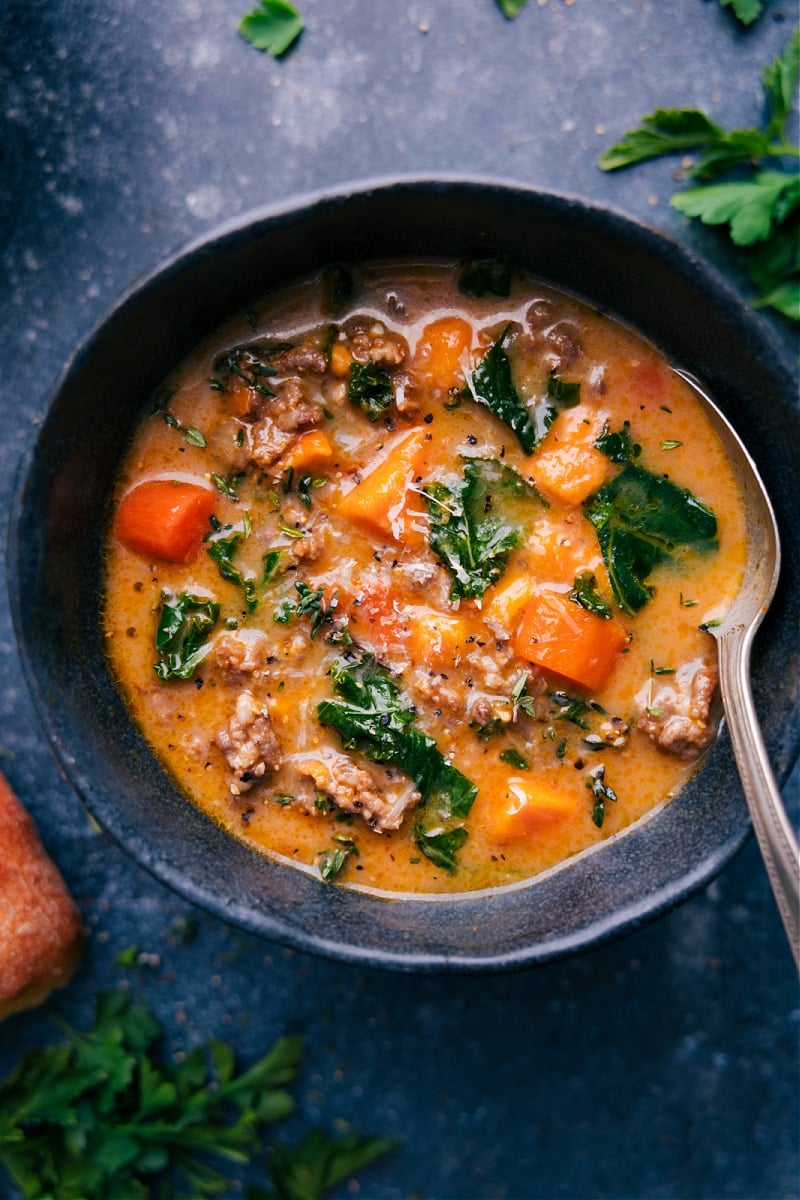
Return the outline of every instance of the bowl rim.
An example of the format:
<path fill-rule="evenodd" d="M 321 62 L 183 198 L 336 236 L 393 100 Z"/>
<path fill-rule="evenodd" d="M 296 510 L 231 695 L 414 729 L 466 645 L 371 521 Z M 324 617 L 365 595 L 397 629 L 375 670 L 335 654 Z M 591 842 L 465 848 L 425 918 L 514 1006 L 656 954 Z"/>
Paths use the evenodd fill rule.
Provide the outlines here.
<path fill-rule="evenodd" d="M 751 828 L 744 809 L 741 824 L 691 871 L 662 885 L 643 899 L 631 902 L 589 927 L 490 957 L 409 950 L 381 950 L 336 940 L 279 921 L 273 922 L 243 903 L 222 902 L 181 868 L 158 855 L 157 844 L 132 844 L 98 799 L 92 781 L 86 777 L 62 736 L 45 701 L 24 632 L 24 604 L 17 568 L 21 552 L 20 521 L 28 479 L 53 404 L 86 357 L 90 355 L 111 322 L 177 274 L 187 271 L 201 258 L 221 253 L 235 240 L 288 218 L 299 222 L 328 205 L 342 205 L 355 198 L 364 203 L 372 193 L 448 191 L 517 194 L 529 202 L 537 202 L 560 213 L 569 211 L 641 242 L 658 255 L 671 257 L 679 270 L 698 275 L 714 298 L 742 313 L 746 309 L 749 322 L 782 369 L 791 375 L 787 355 L 777 334 L 759 313 L 752 311 L 717 269 L 667 234 L 611 206 L 566 193 L 544 190 L 508 178 L 447 173 L 430 175 L 377 176 L 302 193 L 235 216 L 177 247 L 137 278 L 113 300 L 48 388 L 46 413 L 18 462 L 7 525 L 8 585 L 13 626 L 23 670 L 39 721 L 66 781 L 100 825 L 124 851 L 161 882 L 201 908 L 252 933 L 336 960 L 413 971 L 493 972 L 531 965 L 589 949 L 636 929 L 678 905 L 713 879 L 749 839 Z M 459 893 L 424 898 L 451 905 L 476 897 L 477 893 Z M 651 817 L 647 814 L 596 849 L 630 836 Z M 783 783 L 800 748 L 800 727 L 795 733 L 789 762 L 778 781 Z M 536 886 L 538 878 L 507 886 L 520 890 Z M 395 896 L 372 896 L 375 903 L 393 903 Z M 718 740 L 720 752 L 727 753 L 724 729 Z M 553 869 L 566 870 L 573 859 Z"/>

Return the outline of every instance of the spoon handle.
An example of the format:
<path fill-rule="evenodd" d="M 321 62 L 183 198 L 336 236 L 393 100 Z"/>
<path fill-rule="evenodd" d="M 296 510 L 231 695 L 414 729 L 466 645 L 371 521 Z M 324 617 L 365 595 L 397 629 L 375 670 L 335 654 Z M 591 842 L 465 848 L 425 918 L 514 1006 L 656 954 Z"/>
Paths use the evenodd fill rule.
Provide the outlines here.
<path fill-rule="evenodd" d="M 800 970 L 800 854 L 794 832 L 786 814 L 778 788 L 767 757 L 752 696 L 749 664 L 753 629 L 737 624 L 719 636 L 720 685 L 732 746 L 754 830 L 765 864 L 780 915 L 797 965 Z"/>

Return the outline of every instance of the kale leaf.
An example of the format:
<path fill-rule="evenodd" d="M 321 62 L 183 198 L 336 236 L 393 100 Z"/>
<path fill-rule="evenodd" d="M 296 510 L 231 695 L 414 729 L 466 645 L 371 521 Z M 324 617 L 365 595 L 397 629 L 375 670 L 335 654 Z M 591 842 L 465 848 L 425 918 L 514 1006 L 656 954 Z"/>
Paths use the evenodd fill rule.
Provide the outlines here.
<path fill-rule="evenodd" d="M 348 392 L 348 400 L 362 411 L 371 422 L 377 421 L 394 400 L 394 392 L 389 372 L 376 364 L 353 362 L 349 369 Z"/>
<path fill-rule="evenodd" d="M 596 577 L 593 572 L 587 570 L 575 577 L 573 589 L 569 592 L 569 599 L 575 602 L 587 610 L 605 620 L 612 619 L 612 608 L 599 594 Z"/>
<path fill-rule="evenodd" d="M 716 549 L 717 522 L 713 513 L 702 505 L 691 493 L 633 463 L 628 463 L 619 475 L 601 487 L 584 505 L 585 514 L 596 530 L 616 602 L 623 611 L 633 615 L 650 600 L 652 593 L 645 581 L 657 565 L 669 559 L 679 546 L 690 546 L 699 551 Z"/>
<path fill-rule="evenodd" d="M 344 749 L 357 751 L 372 761 L 395 766 L 411 778 L 425 805 L 436 812 L 441 819 L 467 816 L 477 793 L 477 787 L 450 763 L 437 748 L 435 740 L 414 726 L 416 712 L 409 699 L 403 695 L 389 672 L 375 663 L 369 655 L 358 658 L 337 660 L 331 669 L 335 697 L 321 701 L 317 707 L 317 717 L 321 724 L 334 729 L 339 735 Z"/>
<path fill-rule="evenodd" d="M 456 855 L 468 839 L 468 831 L 462 826 L 458 826 L 446 831 L 429 831 L 420 823 L 416 823 L 414 833 L 415 841 L 422 853 L 436 865 L 453 874 L 458 866 Z"/>
<path fill-rule="evenodd" d="M 503 346 L 511 326 L 507 326 L 489 349 L 473 372 L 469 373 L 463 394 L 486 406 L 493 414 L 514 432 L 526 454 L 532 454 L 544 436 L 555 415 L 548 417 L 551 410 L 550 405 L 530 407 L 518 393 L 513 378 L 510 361 Z"/>
<path fill-rule="evenodd" d="M 521 543 L 520 524 L 524 521 L 526 504 L 533 500 L 542 503 L 538 493 L 516 472 L 495 460 L 471 458 L 465 460 L 464 479 L 459 488 L 450 488 L 441 483 L 433 483 L 422 489 L 428 506 L 430 546 L 453 577 L 450 598 L 481 597 L 489 586 L 497 581 L 505 571 L 509 555 Z"/>
<path fill-rule="evenodd" d="M 161 597 L 161 610 L 155 636 L 155 645 L 160 658 L 154 665 L 155 672 L 161 680 L 190 678 L 207 653 L 207 641 L 218 619 L 219 603 L 207 597 L 200 597 L 184 592 L 179 595 L 165 591 Z"/>
<path fill-rule="evenodd" d="M 607 420 L 600 434 L 593 445 L 614 463 L 624 463 L 638 457 L 641 453 L 641 445 L 633 441 L 630 432 L 630 423 L 626 420 L 620 430 L 616 432 L 611 431 Z"/>
<path fill-rule="evenodd" d="M 245 520 L 243 529 L 234 531 L 226 538 L 210 536 L 206 546 L 206 553 L 216 564 L 222 578 L 242 589 L 246 606 L 249 612 L 253 612 L 258 606 L 259 601 L 255 579 L 245 577 L 233 561 L 238 551 L 240 543 L 248 537 L 250 532 L 250 520 Z"/>

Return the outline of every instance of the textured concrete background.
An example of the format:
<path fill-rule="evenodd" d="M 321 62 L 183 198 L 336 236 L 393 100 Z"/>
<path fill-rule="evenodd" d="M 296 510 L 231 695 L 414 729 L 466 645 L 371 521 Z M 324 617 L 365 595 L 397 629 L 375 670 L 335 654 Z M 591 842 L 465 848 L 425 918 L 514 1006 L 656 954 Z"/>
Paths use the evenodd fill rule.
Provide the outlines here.
<path fill-rule="evenodd" d="M 30 442 L 60 368 L 121 291 L 170 252 L 233 215 L 310 190 L 368 176 L 449 171 L 499 177 L 601 201 L 665 231 L 713 262 L 744 295 L 748 290 L 738 257 L 715 232 L 689 226 L 668 204 L 676 162 L 662 161 L 609 177 L 595 167 L 598 153 L 655 106 L 696 105 L 726 125 L 750 125 L 761 119 L 760 69 L 783 48 L 797 5 L 775 0 L 748 32 L 711 0 L 532 0 L 516 22 L 505 22 L 492 0 L 298 0 L 308 28 L 296 50 L 279 64 L 250 48 L 235 31 L 249 0 L 6 0 L 0 9 L 0 265 L 4 368 L 0 388 L 0 508 L 8 510 L 17 461 Z M 176 932 L 191 908 L 153 881 L 92 827 L 42 741 L 20 672 L 3 589 L 0 595 L 0 764 L 35 817 L 80 904 L 92 934 L 79 975 L 57 1004 L 72 1021 L 88 1020 L 94 993 L 125 981 L 159 1012 L 175 1050 L 212 1035 L 230 1038 L 245 1061 L 263 1052 L 278 1033 L 299 1029 L 308 1039 L 296 1128 L 341 1121 L 401 1138 L 401 1150 L 362 1176 L 361 1196 L 515 1200 L 556 1197 L 774 1200 L 798 1195 L 798 984 L 756 848 L 752 842 L 704 892 L 646 929 L 581 957 L 512 975 L 485 978 L 415 977 L 346 966 L 283 951 L 198 912 L 197 937 L 185 945 Z M 33 1012 L 0 1027 L 0 1074 L 8 1071 L 18 1052 L 54 1034 L 45 1014 Z M 114 959 L 133 942 L 154 957 L 149 967 L 123 971 Z M 800 807 L 797 771 L 785 791 L 794 818 Z M 797 353 L 786 322 L 770 321 Z"/>

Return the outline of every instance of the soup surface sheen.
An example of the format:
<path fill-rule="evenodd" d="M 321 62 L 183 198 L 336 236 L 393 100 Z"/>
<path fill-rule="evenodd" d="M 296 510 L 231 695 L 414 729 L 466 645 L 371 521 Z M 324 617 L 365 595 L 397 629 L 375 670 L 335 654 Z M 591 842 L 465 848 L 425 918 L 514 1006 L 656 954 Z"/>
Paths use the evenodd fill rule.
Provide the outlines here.
<path fill-rule="evenodd" d="M 721 617 L 740 585 L 746 548 L 743 508 L 730 465 L 706 416 L 690 390 L 649 344 L 575 300 L 493 264 L 420 264 L 333 270 L 264 301 L 203 344 L 166 382 L 136 434 L 120 476 L 107 548 L 105 615 L 109 658 L 134 718 L 181 790 L 235 837 L 333 879 L 387 891 L 443 892 L 500 886 L 533 876 L 615 834 L 678 792 L 714 736 L 715 653 L 705 624 Z"/>

